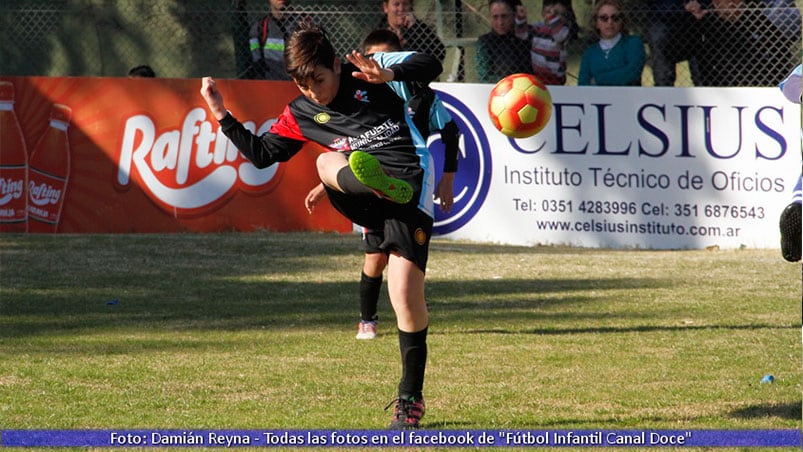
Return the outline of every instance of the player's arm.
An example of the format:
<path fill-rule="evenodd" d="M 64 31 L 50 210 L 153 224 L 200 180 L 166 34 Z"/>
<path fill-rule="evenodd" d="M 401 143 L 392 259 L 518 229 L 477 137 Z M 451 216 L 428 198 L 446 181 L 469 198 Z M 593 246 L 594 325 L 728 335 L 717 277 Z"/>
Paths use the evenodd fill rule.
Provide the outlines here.
<path fill-rule="evenodd" d="M 226 109 L 222 94 L 217 88 L 215 80 L 210 77 L 203 77 L 202 82 L 201 93 L 214 117 L 218 120 L 221 130 L 246 158 L 258 168 L 264 168 L 274 163 L 288 160 L 299 151 L 305 142 L 292 115 L 289 108 L 286 108 L 276 123 L 271 127 L 270 131 L 261 136 L 257 136 L 248 130 Z"/>
<path fill-rule="evenodd" d="M 441 139 L 444 144 L 444 164 L 443 173 L 455 173 L 458 167 L 459 147 L 459 130 L 455 122 L 452 120 L 447 122 L 441 130 Z"/>
<path fill-rule="evenodd" d="M 388 66 L 394 73 L 394 80 L 400 81 L 429 83 L 435 80 L 439 77 L 443 70 L 442 65 L 436 57 L 425 53 L 413 53 L 403 61 Z"/>
<path fill-rule="evenodd" d="M 444 161 L 443 172 L 435 190 L 435 198 L 439 201 L 439 205 L 442 211 L 446 212 L 450 211 L 454 201 L 454 177 L 458 167 L 459 145 L 459 130 L 454 120 L 449 120 L 440 131 L 441 135 L 441 140 L 444 145 Z"/>
<path fill-rule="evenodd" d="M 399 61 L 391 58 L 381 59 L 368 58 L 355 51 L 345 56 L 347 60 L 356 66 L 359 71 L 353 73 L 354 77 L 373 83 L 384 83 L 393 81 L 406 82 L 419 82 L 428 84 L 436 79 L 442 73 L 442 65 L 438 59 L 428 54 L 404 52 L 399 54 L 405 57 Z"/>
<path fill-rule="evenodd" d="M 242 155 L 250 161 L 258 168 L 265 168 L 277 162 L 283 162 L 289 160 L 302 148 L 304 141 L 290 137 L 287 133 L 282 133 L 284 129 L 281 125 L 286 120 L 285 116 L 286 111 L 265 135 L 258 136 L 250 131 L 230 113 L 219 121 L 221 129 L 228 139 L 235 145 Z"/>

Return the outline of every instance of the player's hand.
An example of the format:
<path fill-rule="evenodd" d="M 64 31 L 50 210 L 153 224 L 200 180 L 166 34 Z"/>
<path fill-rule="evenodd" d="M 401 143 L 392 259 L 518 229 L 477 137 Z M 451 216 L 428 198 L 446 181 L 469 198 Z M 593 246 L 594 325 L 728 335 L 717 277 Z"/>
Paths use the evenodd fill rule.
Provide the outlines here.
<path fill-rule="evenodd" d="M 218 121 L 225 117 L 227 112 L 224 104 L 222 95 L 217 88 L 215 80 L 211 77 L 202 77 L 202 85 L 200 93 L 206 102 L 213 115 Z"/>
<path fill-rule="evenodd" d="M 312 189 L 307 195 L 304 202 L 307 210 L 309 214 L 312 214 L 315 208 L 319 202 L 326 194 L 325 188 L 322 183 Z"/>
<path fill-rule="evenodd" d="M 435 202 L 438 203 L 439 207 L 443 212 L 448 213 L 450 212 L 454 202 L 453 193 L 453 189 L 454 173 L 444 173 L 441 179 L 438 183 L 435 192 Z"/>
<path fill-rule="evenodd" d="M 360 70 L 352 72 L 353 77 L 372 83 L 379 84 L 392 81 L 395 75 L 392 70 L 380 67 L 378 63 L 372 58 L 368 58 L 356 51 L 352 51 L 352 53 L 345 56 L 347 60 Z"/>

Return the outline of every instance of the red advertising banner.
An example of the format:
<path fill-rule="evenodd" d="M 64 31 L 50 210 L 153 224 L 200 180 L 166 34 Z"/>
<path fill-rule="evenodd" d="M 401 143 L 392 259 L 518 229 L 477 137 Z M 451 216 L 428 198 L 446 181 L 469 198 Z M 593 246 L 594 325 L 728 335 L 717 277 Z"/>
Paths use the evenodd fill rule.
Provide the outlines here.
<path fill-rule="evenodd" d="M 349 232 L 353 225 L 333 209 L 328 202 L 322 202 L 311 216 L 303 206 L 305 194 L 319 182 L 314 160 L 325 149 L 310 143 L 290 161 L 259 170 L 246 160 L 220 131 L 199 93 L 200 79 L 93 78 L 85 77 L 0 77 L 0 231 L 86 233 L 141 232 L 197 232 L 271 230 L 280 232 L 306 230 Z M 218 85 L 225 96 L 226 104 L 246 126 L 259 133 L 266 131 L 288 102 L 300 93 L 291 82 L 219 80 Z"/>

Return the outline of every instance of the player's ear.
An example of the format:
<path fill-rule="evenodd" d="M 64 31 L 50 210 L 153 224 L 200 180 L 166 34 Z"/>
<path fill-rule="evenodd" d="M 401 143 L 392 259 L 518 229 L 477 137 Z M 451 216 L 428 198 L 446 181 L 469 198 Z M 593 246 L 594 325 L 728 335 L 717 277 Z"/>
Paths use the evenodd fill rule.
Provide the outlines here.
<path fill-rule="evenodd" d="M 336 56 L 333 63 L 333 70 L 335 74 L 339 76 L 341 72 L 341 59 Z"/>

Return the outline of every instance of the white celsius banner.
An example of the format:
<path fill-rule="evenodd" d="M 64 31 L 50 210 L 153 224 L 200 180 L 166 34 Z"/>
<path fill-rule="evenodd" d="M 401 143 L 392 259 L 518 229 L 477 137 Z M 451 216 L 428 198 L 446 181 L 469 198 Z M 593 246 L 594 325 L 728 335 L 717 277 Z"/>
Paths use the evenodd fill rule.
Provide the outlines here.
<path fill-rule="evenodd" d="M 487 116 L 487 101 L 492 84 L 432 84 L 462 131 L 460 162 L 455 184 L 456 204 L 450 213 L 436 212 L 435 233 L 445 238 L 519 245 L 569 245 L 587 247 L 670 249 L 692 249 L 716 246 L 723 248 L 779 248 L 779 214 L 789 202 L 801 171 L 800 106 L 785 99 L 777 88 L 550 87 L 554 107 L 551 120 L 543 131 L 529 139 L 511 139 L 496 131 Z M 442 143 L 431 137 L 430 148 L 440 171 Z"/>

